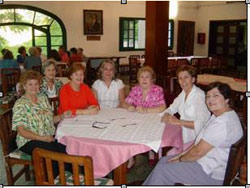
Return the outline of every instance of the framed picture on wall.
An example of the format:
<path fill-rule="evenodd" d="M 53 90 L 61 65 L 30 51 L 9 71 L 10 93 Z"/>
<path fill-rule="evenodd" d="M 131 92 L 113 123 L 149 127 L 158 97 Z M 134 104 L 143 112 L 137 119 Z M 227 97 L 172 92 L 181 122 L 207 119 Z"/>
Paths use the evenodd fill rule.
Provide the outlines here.
<path fill-rule="evenodd" d="M 101 10 L 83 10 L 84 29 L 84 35 L 102 35 L 103 33 L 103 11 Z"/>

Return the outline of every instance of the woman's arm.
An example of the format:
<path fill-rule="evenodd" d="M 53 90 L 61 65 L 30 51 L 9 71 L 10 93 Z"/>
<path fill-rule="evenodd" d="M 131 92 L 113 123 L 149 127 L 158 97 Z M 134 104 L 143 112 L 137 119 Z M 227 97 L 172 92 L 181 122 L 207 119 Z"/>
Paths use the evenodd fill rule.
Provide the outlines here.
<path fill-rule="evenodd" d="M 164 103 L 163 105 L 161 105 L 157 107 L 145 108 L 141 107 L 137 107 L 136 109 L 138 112 L 145 113 L 159 113 L 165 110 L 166 106 Z"/>
<path fill-rule="evenodd" d="M 98 99 L 97 91 L 92 87 L 92 91 L 94 95 L 95 98 Z"/>
<path fill-rule="evenodd" d="M 206 154 L 214 147 L 205 141 L 206 140 L 201 139 L 199 143 L 191 149 L 185 154 L 180 156 L 179 159 L 179 161 L 184 162 L 191 162 L 196 161 L 206 155 Z"/>
<path fill-rule="evenodd" d="M 24 126 L 19 126 L 17 130 L 18 134 L 23 137 L 27 139 L 34 140 L 42 141 L 47 142 L 52 142 L 54 140 L 53 136 L 41 136 L 34 133 L 30 131 L 25 129 Z"/>

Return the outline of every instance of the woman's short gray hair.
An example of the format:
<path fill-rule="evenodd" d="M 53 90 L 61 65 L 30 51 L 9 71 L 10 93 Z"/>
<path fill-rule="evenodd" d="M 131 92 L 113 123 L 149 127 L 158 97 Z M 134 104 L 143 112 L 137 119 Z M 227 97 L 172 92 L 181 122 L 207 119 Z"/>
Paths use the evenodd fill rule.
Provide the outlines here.
<path fill-rule="evenodd" d="M 53 65 L 54 65 L 54 66 L 57 71 L 56 61 L 53 60 L 53 59 L 49 59 L 43 63 L 42 70 L 43 75 L 45 72 L 45 70 L 48 66 Z"/>
<path fill-rule="evenodd" d="M 29 54 L 32 56 L 36 56 L 38 51 L 36 47 L 30 47 L 29 50 Z"/>

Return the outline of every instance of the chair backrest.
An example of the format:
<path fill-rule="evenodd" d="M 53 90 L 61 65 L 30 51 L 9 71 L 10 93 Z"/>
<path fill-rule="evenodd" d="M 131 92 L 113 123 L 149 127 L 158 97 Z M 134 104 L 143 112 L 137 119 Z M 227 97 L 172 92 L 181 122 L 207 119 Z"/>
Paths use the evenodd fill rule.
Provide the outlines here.
<path fill-rule="evenodd" d="M 3 150 L 3 155 L 6 156 L 13 150 L 16 149 L 16 145 L 15 141 L 16 135 L 16 131 L 12 131 L 12 109 L 6 109 L 0 116 L 0 139 L 2 144 Z"/>
<path fill-rule="evenodd" d="M 59 180 L 61 185 L 66 185 L 65 171 L 64 167 L 64 163 L 67 163 L 72 164 L 73 174 L 73 181 L 74 185 L 80 185 L 80 180 L 79 176 L 80 166 L 84 166 L 84 179 L 85 185 L 94 185 L 94 181 L 93 168 L 92 158 L 87 156 L 86 157 L 82 156 L 73 156 L 61 153 L 45 150 L 40 148 L 36 148 L 33 152 L 32 155 L 34 168 L 36 185 L 54 185 L 54 179 L 52 167 L 52 161 L 58 162 L 59 172 Z"/>
<path fill-rule="evenodd" d="M 54 115 L 58 115 L 59 100 L 59 97 L 57 96 L 58 97 L 48 98 L 49 102 L 52 107 L 54 114 Z"/>
<path fill-rule="evenodd" d="M 140 58 L 140 55 L 131 55 L 130 54 L 129 59 L 131 58 L 138 59 Z"/>
<path fill-rule="evenodd" d="M 137 58 L 130 57 L 129 60 L 129 71 L 130 85 L 133 85 L 137 83 L 137 74 L 140 67 L 139 59 Z"/>
<path fill-rule="evenodd" d="M 242 138 L 234 144 L 231 147 L 228 160 L 225 177 L 224 180 L 223 185 L 231 185 L 237 174 L 240 170 L 240 168 L 244 158 L 246 149 L 246 134 L 245 134 L 244 134 Z M 245 130 L 244 132 L 245 133 Z"/>
<path fill-rule="evenodd" d="M 190 64 L 189 63 L 189 61 L 187 59 L 183 58 L 181 59 L 177 59 L 177 66 L 186 65 Z"/>
<path fill-rule="evenodd" d="M 31 69 L 36 71 L 40 73 L 42 72 L 42 66 L 38 65 L 39 66 L 32 66 Z"/>
<path fill-rule="evenodd" d="M 21 74 L 19 69 L 11 68 L 4 68 L 2 69 L 1 70 L 1 75 L 2 85 L 2 89 L 5 96 L 8 91 L 14 91 L 17 83 L 19 82 L 20 74 Z"/>

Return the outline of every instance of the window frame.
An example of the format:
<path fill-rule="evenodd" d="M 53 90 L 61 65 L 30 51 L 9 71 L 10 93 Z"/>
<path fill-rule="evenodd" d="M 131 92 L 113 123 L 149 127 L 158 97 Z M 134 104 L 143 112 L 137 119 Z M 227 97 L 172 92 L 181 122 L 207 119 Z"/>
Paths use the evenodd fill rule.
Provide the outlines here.
<path fill-rule="evenodd" d="M 26 5 L 13 4 L 11 5 L 7 4 L 9 5 L 0 5 L 1 9 L 1 10 L 8 9 L 14 9 L 14 20 L 9 22 L 0 23 L 0 28 L 1 26 L 18 25 L 23 25 L 28 26 L 32 28 L 32 45 L 35 46 L 35 38 L 39 36 L 37 36 L 35 35 L 34 30 L 38 30 L 43 32 L 46 33 L 47 43 L 47 54 L 48 56 L 52 46 L 58 46 L 58 47 L 62 45 L 67 49 L 67 36 L 66 29 L 64 24 L 60 18 L 54 14 L 43 9 L 37 7 Z M 30 22 L 23 22 L 17 21 L 16 16 L 16 9 L 22 9 L 27 10 L 34 11 L 33 18 L 34 19 Z M 35 22 L 35 19 L 36 13 L 40 13 L 52 18 L 52 20 L 49 24 L 45 25 L 37 25 L 33 22 Z M 51 35 L 51 31 L 50 28 L 54 21 L 58 21 L 57 22 L 61 28 L 62 34 L 63 35 Z M 62 44 L 60 45 L 55 45 L 51 43 L 51 38 L 53 37 L 61 37 L 62 39 Z M 43 44 L 41 47 L 45 47 Z"/>
<path fill-rule="evenodd" d="M 119 35 L 119 50 L 122 51 L 144 51 L 145 49 L 146 48 L 135 49 L 135 45 L 133 47 L 123 47 L 124 40 L 123 36 L 124 32 L 124 26 L 123 22 L 126 21 L 134 21 L 134 29 L 135 27 L 135 21 L 140 20 L 145 20 L 145 24 L 146 24 L 146 20 L 145 18 L 129 17 L 120 17 L 119 20 L 119 30 L 120 28 Z M 168 41 L 170 38 L 170 45 L 168 46 L 168 50 L 172 50 L 174 45 L 174 21 L 175 20 L 171 19 L 169 20 L 169 24 L 171 24 L 171 28 L 172 29 L 168 28 L 168 32 L 171 31 L 171 35 L 169 36 L 168 34 Z M 135 32 L 134 33 L 133 43 L 135 44 Z"/>

